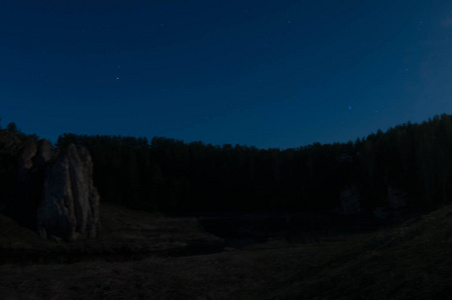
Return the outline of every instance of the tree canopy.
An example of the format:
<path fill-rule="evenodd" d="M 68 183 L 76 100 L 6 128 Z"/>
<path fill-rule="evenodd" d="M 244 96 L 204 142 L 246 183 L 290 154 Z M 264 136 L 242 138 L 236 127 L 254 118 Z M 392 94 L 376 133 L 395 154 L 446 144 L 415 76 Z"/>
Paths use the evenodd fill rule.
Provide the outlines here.
<path fill-rule="evenodd" d="M 450 202 L 452 194 L 452 156 L 452 116 L 444 114 L 421 124 L 403 124 L 390 129 L 385 132 L 379 131 L 355 142 L 327 144 L 323 145 L 318 143 L 293 149 L 258 149 L 254 147 L 235 145 L 214 146 L 200 142 L 185 143 L 177 140 L 160 137 L 153 138 L 151 142 L 144 138 L 113 136 L 63 134 L 58 140 L 57 147 L 63 147 L 69 143 L 84 144 L 90 150 L 94 163 L 94 180 L 104 201 L 122 204 L 132 207 L 154 211 L 236 211 L 295 210 L 299 211 L 336 210 L 340 204 L 340 193 L 348 186 L 354 186 L 359 192 L 363 210 L 388 205 L 388 189 L 395 188 L 406 192 L 410 208 L 432 208 Z"/>

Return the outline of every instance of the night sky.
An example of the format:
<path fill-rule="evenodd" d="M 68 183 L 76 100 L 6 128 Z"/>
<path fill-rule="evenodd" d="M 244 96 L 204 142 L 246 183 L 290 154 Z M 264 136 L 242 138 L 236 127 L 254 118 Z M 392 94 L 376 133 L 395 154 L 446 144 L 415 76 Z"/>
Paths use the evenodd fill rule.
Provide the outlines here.
<path fill-rule="evenodd" d="M 344 142 L 403 123 L 424 121 L 436 114 L 452 113 L 452 1 L 399 0 L 313 1 L 182 0 L 72 1 L 67 0 L 47 1 L 2 0 L 0 4 L 0 112 L 3 127 L 13 120 L 24 133 L 35 133 L 54 142 L 61 133 L 122 135 L 151 137 L 158 136 L 220 145 L 227 144 L 282 148 L 297 147 L 317 142 L 323 143 Z"/>

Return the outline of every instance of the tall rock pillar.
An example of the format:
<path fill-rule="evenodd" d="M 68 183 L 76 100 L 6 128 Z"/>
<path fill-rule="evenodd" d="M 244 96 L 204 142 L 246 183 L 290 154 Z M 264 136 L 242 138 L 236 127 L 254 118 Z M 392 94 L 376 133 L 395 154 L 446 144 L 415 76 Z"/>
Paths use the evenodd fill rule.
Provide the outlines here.
<path fill-rule="evenodd" d="M 97 190 L 93 185 L 92 175 L 93 169 L 92 159 L 88 151 L 85 147 L 79 147 L 72 144 L 68 146 L 66 153 L 60 155 L 53 164 L 49 165 L 46 171 L 44 187 L 44 196 L 37 210 L 37 229 L 41 236 L 52 239 L 57 239 L 72 240 L 82 238 L 91 238 L 96 236 L 97 229 L 99 222 L 99 196 Z"/>

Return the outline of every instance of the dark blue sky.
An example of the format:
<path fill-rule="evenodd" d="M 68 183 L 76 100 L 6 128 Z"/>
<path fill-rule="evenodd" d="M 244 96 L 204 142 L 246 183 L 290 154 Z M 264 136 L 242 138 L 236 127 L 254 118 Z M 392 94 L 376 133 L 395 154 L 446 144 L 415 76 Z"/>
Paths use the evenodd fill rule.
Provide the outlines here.
<path fill-rule="evenodd" d="M 315 143 L 346 142 L 408 121 L 419 122 L 440 113 L 452 113 L 452 1 L 364 1 L 285 1 L 209 0 L 187 1 L 153 1 L 149 0 L 105 1 L 37 1 L 5 0 L 0 3 L 0 112 L 3 127 L 13 120 L 25 133 L 34 133 L 54 141 L 61 133 L 125 135 L 153 137 L 159 136 L 221 145 L 225 143 L 285 148 Z"/>

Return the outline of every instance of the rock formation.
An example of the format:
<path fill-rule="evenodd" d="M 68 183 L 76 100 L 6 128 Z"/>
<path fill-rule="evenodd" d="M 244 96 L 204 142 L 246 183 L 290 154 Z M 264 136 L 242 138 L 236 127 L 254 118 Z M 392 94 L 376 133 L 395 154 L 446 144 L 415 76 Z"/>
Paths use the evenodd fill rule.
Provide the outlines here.
<path fill-rule="evenodd" d="M 95 237 L 98 223 L 99 197 L 96 189 L 93 185 L 92 178 L 92 159 L 87 149 L 83 147 L 77 147 L 71 143 L 68 148 L 65 154 L 60 156 L 52 166 L 47 169 L 44 190 L 44 197 L 37 211 L 37 227 L 38 231 L 43 237 L 58 238 L 62 238 L 66 240 Z"/>
<path fill-rule="evenodd" d="M 392 187 L 388 187 L 388 193 L 387 191 L 388 197 L 389 207 L 392 209 L 399 209 L 407 206 L 407 192 L 402 189 Z"/>
<path fill-rule="evenodd" d="M 353 185 L 350 185 L 345 188 L 341 191 L 340 197 L 342 212 L 343 214 L 348 215 L 357 214 L 361 212 L 358 189 Z"/>
<path fill-rule="evenodd" d="M 8 182 L 8 186 L 4 185 L 0 191 L 0 207 L 1 211 L 17 220 L 20 224 L 38 231 L 42 237 L 57 240 L 70 240 L 95 237 L 99 220 L 99 196 L 92 180 L 93 164 L 90 154 L 85 147 L 76 146 L 72 144 L 62 153 L 53 150 L 51 144 L 45 140 L 41 140 L 37 143 L 32 138 L 21 141 L 18 137 L 6 130 L 0 130 L 0 181 Z"/>
<path fill-rule="evenodd" d="M 35 141 L 31 139 L 28 139 L 23 142 L 21 152 L 18 159 L 18 177 L 19 181 L 24 182 L 28 180 L 31 173 L 30 171 L 33 166 L 33 159 L 36 155 L 37 150 L 37 146 Z"/>
<path fill-rule="evenodd" d="M 37 152 L 36 156 L 34 156 L 33 160 L 33 164 L 34 168 L 39 169 L 45 167 L 46 163 L 48 163 L 55 155 L 53 152 L 52 145 L 47 140 L 43 139 L 38 142 L 37 148 Z"/>
<path fill-rule="evenodd" d="M 0 154 L 8 154 L 17 152 L 21 146 L 22 143 L 20 139 L 14 134 L 7 130 L 0 130 Z"/>

